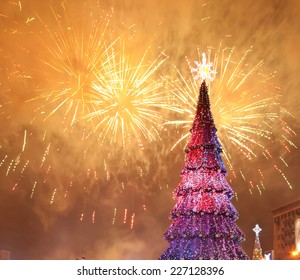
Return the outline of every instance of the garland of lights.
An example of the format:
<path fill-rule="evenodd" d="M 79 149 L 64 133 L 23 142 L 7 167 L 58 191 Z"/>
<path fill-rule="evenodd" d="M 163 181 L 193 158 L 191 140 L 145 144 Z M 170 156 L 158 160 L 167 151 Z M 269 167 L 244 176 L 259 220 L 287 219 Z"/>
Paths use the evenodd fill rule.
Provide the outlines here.
<path fill-rule="evenodd" d="M 222 149 L 217 137 L 213 117 L 211 112 L 207 86 L 204 79 L 201 85 L 194 122 L 190 131 L 191 135 L 190 139 L 185 150 L 185 162 L 181 174 L 181 181 L 175 189 L 173 193 L 176 203 L 170 214 L 170 218 L 172 222 L 169 228 L 164 235 L 165 239 L 170 243 L 169 246 L 159 259 L 248 259 L 248 257 L 239 245 L 245 238 L 243 233 L 236 224 L 238 217 L 238 213 L 230 201 L 235 194 L 225 179 L 226 169 L 220 155 Z M 206 59 L 203 59 L 202 64 L 196 63 L 201 70 L 192 70 L 197 73 L 197 78 L 202 77 L 202 79 L 211 78 L 210 64 L 206 64 Z M 200 72 L 204 70 L 204 75 Z"/>

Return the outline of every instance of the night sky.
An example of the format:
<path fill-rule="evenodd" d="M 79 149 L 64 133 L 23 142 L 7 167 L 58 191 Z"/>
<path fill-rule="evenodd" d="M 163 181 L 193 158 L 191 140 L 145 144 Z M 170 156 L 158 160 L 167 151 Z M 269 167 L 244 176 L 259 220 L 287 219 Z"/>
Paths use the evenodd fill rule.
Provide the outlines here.
<path fill-rule="evenodd" d="M 170 224 L 168 216 L 175 203 L 172 197 L 172 191 L 179 182 L 181 169 L 184 162 L 184 140 L 171 150 L 175 143 L 189 128 L 175 125 L 162 125 L 167 121 L 182 119 L 182 115 L 163 108 L 155 108 L 164 118 L 158 120 L 157 126 L 146 122 L 156 140 L 126 131 L 125 143 L 118 134 L 115 140 L 111 131 L 99 141 L 102 128 L 94 129 L 101 118 L 81 118 L 85 109 L 94 110 L 89 101 L 77 111 L 65 104 L 53 111 L 59 103 L 50 95 L 82 83 L 81 75 L 99 66 L 87 62 L 93 54 L 93 45 L 84 43 L 94 33 L 96 43 L 104 33 L 106 48 L 116 37 L 125 35 L 126 53 L 136 66 L 146 51 L 146 58 L 143 64 L 150 64 L 158 57 L 166 60 L 149 79 L 155 79 L 166 96 L 171 96 L 166 79 L 175 81 L 178 77 L 173 69 L 175 64 L 185 78 L 188 72 L 187 57 L 190 61 L 199 60 L 197 47 L 201 52 L 209 49 L 215 52 L 220 48 L 234 48 L 233 61 L 239 61 L 245 52 L 251 48 L 245 67 L 253 67 L 263 60 L 263 66 L 259 69 L 265 73 L 276 73 L 272 79 L 280 89 L 282 96 L 277 105 L 286 114 L 279 114 L 278 123 L 285 122 L 290 132 L 283 131 L 281 125 L 274 126 L 270 140 L 262 143 L 272 156 L 267 160 L 257 151 L 258 156 L 250 160 L 243 156 L 237 149 L 231 147 L 232 163 L 238 175 L 234 177 L 228 166 L 228 180 L 238 196 L 232 200 L 240 215 L 238 224 L 246 235 L 246 241 L 241 244 L 247 253 L 252 256 L 255 235 L 252 228 L 258 223 L 262 229 L 260 236 L 261 246 L 264 251 L 272 249 L 272 210 L 293 201 L 300 196 L 299 179 L 299 132 L 299 96 L 300 26 L 297 12 L 300 8 L 300 2 L 296 0 L 238 0 L 136 1 L 132 0 L 72 1 L 5 0 L 0 3 L 0 213 L 0 249 L 11 250 L 13 259 L 75 259 L 84 257 L 88 259 L 158 259 L 168 244 L 163 239 L 163 234 Z M 250 181 L 258 180 L 257 168 L 262 169 L 264 189 L 251 188 Z M 254 73 L 246 86 L 251 90 L 260 79 Z M 86 80 L 82 87 L 82 92 L 89 92 L 88 82 L 94 83 L 91 76 L 84 76 Z M 217 126 L 221 119 L 216 108 L 212 108 Z M 68 42 L 68 53 L 57 51 Z M 74 72 L 68 72 L 64 64 L 74 68 Z M 79 46 L 88 50 L 82 57 Z M 283 172 L 290 185 L 286 181 L 274 165 Z M 95 33 L 94 21 L 99 25 L 99 31 Z M 79 118 L 72 124 L 75 111 Z M 283 144 L 282 135 L 290 135 Z M 211 90 L 218 90 L 212 81 Z M 74 37 L 66 35 L 75 30 Z M 194 116 L 184 115 L 187 121 Z M 124 106 L 128 106 L 127 100 L 122 100 Z M 241 169 L 245 179 L 239 175 Z"/>

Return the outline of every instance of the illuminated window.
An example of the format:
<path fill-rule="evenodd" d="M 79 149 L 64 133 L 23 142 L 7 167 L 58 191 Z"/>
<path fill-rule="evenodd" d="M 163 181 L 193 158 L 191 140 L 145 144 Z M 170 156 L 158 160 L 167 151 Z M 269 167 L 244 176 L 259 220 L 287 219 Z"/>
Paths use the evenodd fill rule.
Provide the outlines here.
<path fill-rule="evenodd" d="M 295 224 L 295 246 L 297 251 L 300 252 L 300 217 L 298 217 L 297 219 L 296 217 Z"/>

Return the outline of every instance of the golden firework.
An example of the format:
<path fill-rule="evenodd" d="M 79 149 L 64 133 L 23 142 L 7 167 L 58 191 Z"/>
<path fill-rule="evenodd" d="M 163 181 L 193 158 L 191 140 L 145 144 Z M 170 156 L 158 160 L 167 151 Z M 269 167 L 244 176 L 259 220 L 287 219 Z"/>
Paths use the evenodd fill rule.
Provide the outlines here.
<path fill-rule="evenodd" d="M 162 110 L 173 110 L 174 106 L 169 105 L 163 87 L 164 80 L 159 77 L 158 70 L 168 57 L 162 51 L 155 59 L 150 59 L 149 48 L 143 54 L 136 64 L 126 53 L 125 40 L 122 39 L 117 50 L 113 47 L 106 52 L 107 56 L 107 60 L 106 67 L 97 73 L 97 79 L 92 83 L 93 93 L 93 99 L 92 103 L 95 109 L 87 114 L 84 118 L 95 122 L 95 131 L 99 132 L 99 138 L 103 140 L 107 138 L 112 142 L 119 142 L 123 144 L 130 142 L 134 139 L 141 140 L 141 139 L 156 140 L 159 136 L 158 126 L 164 121 Z"/>
<path fill-rule="evenodd" d="M 83 115 L 94 109 L 94 104 L 90 102 L 91 96 L 91 85 L 96 78 L 96 73 L 106 66 L 104 59 L 107 55 L 107 52 L 114 43 L 117 38 L 112 38 L 109 26 L 112 14 L 103 12 L 98 4 L 90 5 L 86 2 L 81 3 L 82 7 L 80 15 L 72 10 L 72 6 L 67 5 L 68 1 L 63 1 L 62 5 L 54 7 L 50 6 L 52 13 L 52 17 L 47 21 L 38 15 L 36 16 L 43 28 L 41 34 L 34 33 L 32 35 L 43 51 L 39 54 L 38 59 L 43 63 L 34 78 L 41 80 L 44 87 L 40 85 L 36 91 L 37 95 L 27 101 L 39 100 L 41 103 L 36 110 L 38 114 L 42 115 L 44 120 L 60 112 L 63 114 L 63 121 L 72 126 Z"/>

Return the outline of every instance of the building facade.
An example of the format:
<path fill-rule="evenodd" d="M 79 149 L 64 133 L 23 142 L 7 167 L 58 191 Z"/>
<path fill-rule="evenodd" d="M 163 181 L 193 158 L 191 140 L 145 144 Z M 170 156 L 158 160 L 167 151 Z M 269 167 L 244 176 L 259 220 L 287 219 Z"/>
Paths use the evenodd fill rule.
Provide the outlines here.
<path fill-rule="evenodd" d="M 274 224 L 273 229 L 274 236 L 273 237 L 274 255 L 274 259 L 279 260 L 283 260 L 300 259 L 300 197 L 298 199 L 288 204 L 278 208 L 272 211 Z"/>

